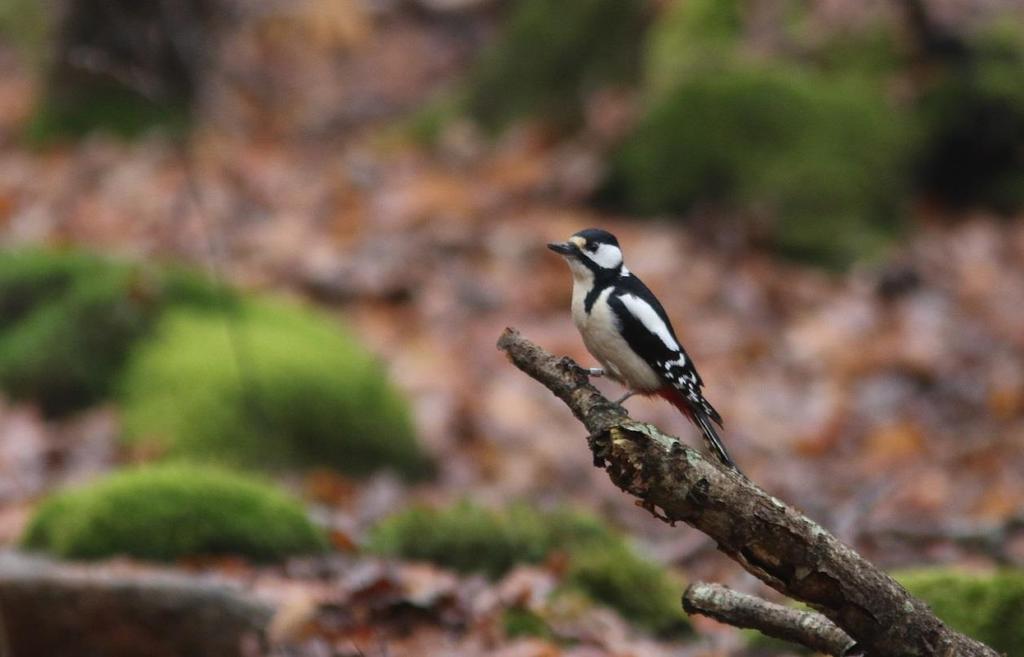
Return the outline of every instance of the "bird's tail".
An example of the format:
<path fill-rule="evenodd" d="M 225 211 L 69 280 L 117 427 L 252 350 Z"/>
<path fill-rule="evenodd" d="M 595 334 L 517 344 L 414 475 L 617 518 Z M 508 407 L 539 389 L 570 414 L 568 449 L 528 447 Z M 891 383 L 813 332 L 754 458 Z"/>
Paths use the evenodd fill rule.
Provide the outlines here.
<path fill-rule="evenodd" d="M 727 451 L 710 419 L 703 410 L 697 409 L 692 413 L 694 422 L 698 426 L 707 442 L 712 450 L 723 464 L 735 470 L 739 471 L 739 469 Z"/>
<path fill-rule="evenodd" d="M 712 419 L 704 409 L 691 403 L 681 392 L 674 388 L 670 388 L 659 392 L 658 394 L 674 405 L 698 427 L 710 448 L 721 462 L 728 467 L 742 473 L 727 451 L 713 424 Z"/>

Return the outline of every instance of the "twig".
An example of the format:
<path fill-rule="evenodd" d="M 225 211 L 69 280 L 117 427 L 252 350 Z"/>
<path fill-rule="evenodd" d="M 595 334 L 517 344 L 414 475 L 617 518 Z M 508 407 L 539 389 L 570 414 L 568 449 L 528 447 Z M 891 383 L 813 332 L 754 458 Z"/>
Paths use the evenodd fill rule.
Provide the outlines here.
<path fill-rule="evenodd" d="M 568 406 L 589 432 L 587 440 L 594 457 L 617 486 L 641 500 L 645 507 L 660 508 L 667 522 L 685 522 L 716 540 L 717 548 L 774 589 L 821 612 L 857 642 L 857 649 L 873 657 L 897 657 L 935 655 L 966 657 L 998 657 L 994 650 L 947 627 L 928 608 L 892 579 L 816 523 L 733 471 L 727 470 L 649 424 L 632 421 L 624 409 L 604 397 L 570 358 L 559 359 L 507 328 L 497 346 L 506 353 L 514 365 L 544 385 Z"/>
<path fill-rule="evenodd" d="M 757 597 L 737 592 L 719 584 L 698 582 L 690 585 L 684 593 L 682 603 L 686 613 L 704 615 L 735 627 L 755 629 L 768 636 L 799 644 L 823 654 L 843 657 L 854 644 L 853 639 L 820 613 L 802 611 L 767 601 Z"/>

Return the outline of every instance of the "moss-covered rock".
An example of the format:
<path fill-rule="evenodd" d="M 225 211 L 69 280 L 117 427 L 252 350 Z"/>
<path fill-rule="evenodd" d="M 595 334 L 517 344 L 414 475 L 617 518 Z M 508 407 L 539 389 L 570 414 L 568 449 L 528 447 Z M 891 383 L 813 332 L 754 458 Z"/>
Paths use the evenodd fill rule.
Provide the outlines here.
<path fill-rule="evenodd" d="M 164 561 L 193 556 L 231 554 L 262 561 L 277 560 L 290 555 L 313 553 L 326 549 L 325 536 L 310 523 L 301 504 L 266 484 L 234 473 L 194 466 L 176 465 L 148 467 L 118 473 L 81 489 L 60 492 L 41 504 L 21 540 L 25 548 L 47 552 L 63 558 L 96 559 L 121 555 Z"/>
<path fill-rule="evenodd" d="M 464 573 L 482 573 L 492 578 L 500 577 L 517 564 L 541 562 L 553 547 L 551 528 L 545 517 L 519 505 L 500 512 L 463 502 L 448 508 L 416 507 L 387 518 L 375 527 L 366 547 L 372 553 L 431 562 Z"/>
<path fill-rule="evenodd" d="M 492 578 L 500 577 L 519 563 L 539 563 L 555 553 L 563 555 L 568 565 L 563 591 L 581 593 L 592 601 L 612 608 L 640 627 L 662 634 L 676 634 L 686 631 L 689 626 L 681 610 L 680 599 L 684 586 L 665 569 L 639 556 L 629 545 L 623 536 L 593 516 L 564 510 L 544 513 L 519 504 L 497 512 L 464 502 L 445 509 L 413 508 L 383 520 L 372 532 L 366 548 L 369 552 L 408 559 L 429 561 L 464 573 L 482 573 Z M 511 633 L 548 636 L 550 628 L 532 612 L 516 609 L 504 618 L 506 630 Z"/>
<path fill-rule="evenodd" d="M 59 94 L 57 98 L 47 98 L 37 105 L 25 129 L 25 137 L 28 143 L 35 146 L 45 146 L 68 139 L 76 139 L 94 132 L 99 132 L 125 139 L 135 139 L 154 129 L 158 129 L 173 136 L 179 136 L 186 132 L 191 120 L 189 108 L 184 102 L 159 102 L 122 85 L 105 81 L 92 83 L 87 90 L 75 95 Z"/>
<path fill-rule="evenodd" d="M 154 444 L 171 456 L 251 466 L 316 465 L 334 468 L 355 476 L 389 468 L 409 477 L 426 474 L 430 466 L 416 443 L 407 403 L 390 384 L 382 365 L 334 321 L 306 309 L 285 303 L 247 302 L 226 315 L 186 310 L 171 311 L 162 319 L 154 339 L 140 346 L 130 361 L 121 386 L 126 440 Z"/>
<path fill-rule="evenodd" d="M 946 569 L 925 569 L 894 574 L 896 578 L 913 595 L 925 601 L 939 618 L 955 629 L 985 643 L 1000 652 L 1013 655 L 1024 646 L 1024 571 L 1012 570 L 982 574 Z"/>
<path fill-rule="evenodd" d="M 158 270 L 137 264 L 114 261 L 83 253 L 33 250 L 0 254 L 0 386 L 10 397 L 37 402 L 47 415 L 61 416 L 107 398 L 134 343 L 148 334 L 161 312 L 169 306 L 212 307 L 227 297 L 224 292 L 199 277 L 174 270 Z"/>
<path fill-rule="evenodd" d="M 692 77 L 656 100 L 631 136 L 613 156 L 612 172 L 606 192 L 631 209 L 644 213 L 685 213 L 699 202 L 712 202 L 754 218 L 769 241 L 790 255 L 831 265 L 841 265 L 869 253 L 899 229 L 900 206 L 907 184 L 908 132 L 901 113 L 893 109 L 879 89 L 856 78 L 837 79 L 786 66 L 738 65 L 711 75 Z"/>
<path fill-rule="evenodd" d="M 470 78 L 466 103 L 470 114 L 490 128 L 497 129 L 514 119 L 526 116 L 543 116 L 557 121 L 575 118 L 579 113 L 587 93 L 601 87 L 635 77 L 648 6 L 644 0 L 577 0 L 573 2 L 554 0 L 524 0 L 513 5 L 503 35 L 493 47 L 484 54 Z"/>
<path fill-rule="evenodd" d="M 924 191 L 954 207 L 984 206 L 1009 213 L 1024 204 L 1024 58 L 1024 38 L 1017 20 L 1008 20 L 990 26 L 971 35 L 965 42 L 966 52 L 958 59 L 941 66 L 936 82 L 926 89 L 917 103 L 916 116 L 926 134 L 925 145 L 919 157 L 918 178 Z"/>
<path fill-rule="evenodd" d="M 742 0 L 678 0 L 668 5 L 653 24 L 645 41 L 643 58 L 644 74 L 643 85 L 648 96 L 656 97 L 697 74 L 706 74 L 729 66 L 737 59 L 739 42 L 745 31 L 746 2 Z"/>
<path fill-rule="evenodd" d="M 661 566 L 640 558 L 626 546 L 611 547 L 576 550 L 571 556 L 566 585 L 585 594 L 588 598 L 616 609 L 623 617 L 639 626 L 661 635 L 674 635 L 686 632 L 690 627 L 681 610 L 681 596 L 686 584 Z"/>
<path fill-rule="evenodd" d="M 140 3 L 129 0 L 77 0 L 62 3 L 27 3 L 15 0 L 16 7 L 30 4 L 29 13 L 42 14 L 46 38 L 42 40 L 45 66 L 40 66 L 41 92 L 26 132 L 31 143 L 45 144 L 98 131 L 130 139 L 156 128 L 178 135 L 188 127 L 204 71 L 210 67 L 206 53 L 212 53 L 218 25 L 225 14 L 222 0 L 180 0 L 171 7 L 156 3 Z M 96 65 L 81 65 L 82 52 L 88 52 Z M 182 48 L 182 35 L 187 35 L 188 48 Z M 142 40 L 128 36 L 146 34 Z M 4 12 L 0 8 L 0 30 Z"/>

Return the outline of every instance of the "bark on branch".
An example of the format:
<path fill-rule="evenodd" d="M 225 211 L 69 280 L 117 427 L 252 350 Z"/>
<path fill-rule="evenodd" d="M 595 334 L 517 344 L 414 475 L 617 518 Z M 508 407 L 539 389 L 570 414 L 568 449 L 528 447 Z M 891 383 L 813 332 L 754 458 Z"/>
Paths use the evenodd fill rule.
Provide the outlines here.
<path fill-rule="evenodd" d="M 670 523 L 685 522 L 716 540 L 717 548 L 774 589 L 817 610 L 857 641 L 856 649 L 872 657 L 923 657 L 930 656 L 997 657 L 997 652 L 947 627 L 923 604 L 892 579 L 816 523 L 734 471 L 726 470 L 649 424 L 632 421 L 622 407 L 605 398 L 571 359 L 555 357 L 508 328 L 497 343 L 514 365 L 548 388 L 568 406 L 590 433 L 587 439 L 597 465 L 603 466 L 616 486 L 638 498 L 643 506 Z"/>
<path fill-rule="evenodd" d="M 757 597 L 737 592 L 718 584 L 698 582 L 689 586 L 683 596 L 683 608 L 687 613 L 704 615 L 735 627 L 755 629 L 768 636 L 796 643 L 823 654 L 843 657 L 855 642 L 844 632 L 821 614 L 802 611 L 767 601 Z"/>

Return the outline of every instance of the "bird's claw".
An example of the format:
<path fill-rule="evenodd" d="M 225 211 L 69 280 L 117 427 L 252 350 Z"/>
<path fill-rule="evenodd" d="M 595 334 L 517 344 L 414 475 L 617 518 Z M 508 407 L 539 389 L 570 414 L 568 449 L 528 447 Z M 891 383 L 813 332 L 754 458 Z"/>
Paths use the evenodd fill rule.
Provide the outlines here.
<path fill-rule="evenodd" d="M 620 405 L 633 396 L 638 394 L 637 391 L 630 391 L 618 399 L 613 403 Z"/>

